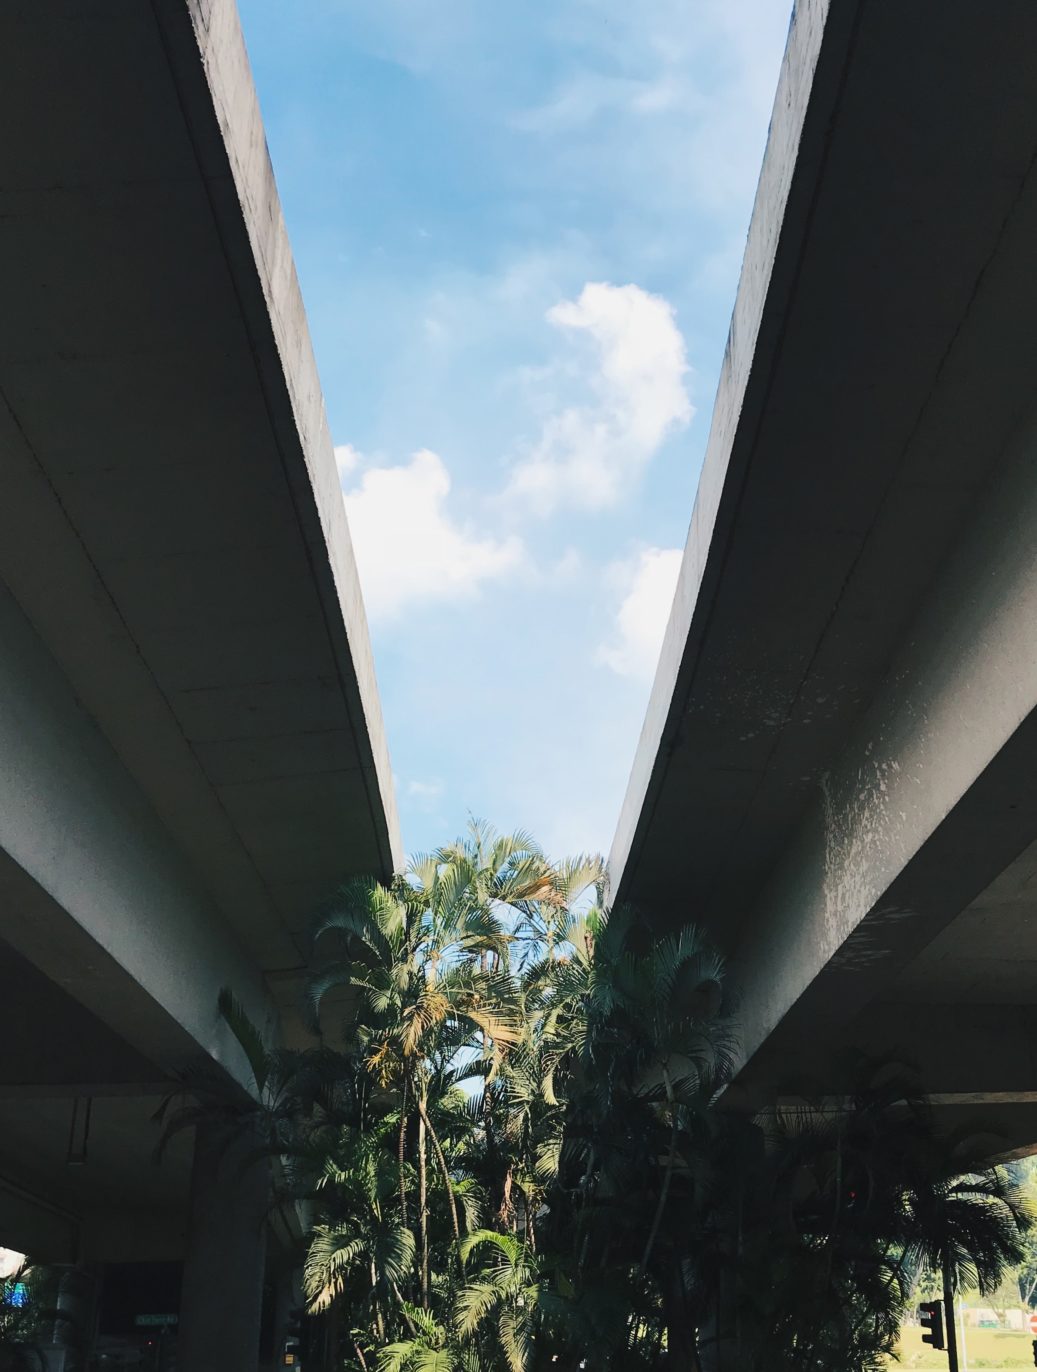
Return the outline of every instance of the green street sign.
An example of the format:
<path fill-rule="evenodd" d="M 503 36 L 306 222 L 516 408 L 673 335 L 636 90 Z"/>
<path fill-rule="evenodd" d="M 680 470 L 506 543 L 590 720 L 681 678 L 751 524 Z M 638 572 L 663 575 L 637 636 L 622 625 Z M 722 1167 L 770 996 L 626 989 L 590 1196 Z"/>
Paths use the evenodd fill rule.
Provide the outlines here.
<path fill-rule="evenodd" d="M 135 1326 L 139 1328 L 174 1326 L 178 1324 L 178 1314 L 138 1314 L 134 1320 Z"/>

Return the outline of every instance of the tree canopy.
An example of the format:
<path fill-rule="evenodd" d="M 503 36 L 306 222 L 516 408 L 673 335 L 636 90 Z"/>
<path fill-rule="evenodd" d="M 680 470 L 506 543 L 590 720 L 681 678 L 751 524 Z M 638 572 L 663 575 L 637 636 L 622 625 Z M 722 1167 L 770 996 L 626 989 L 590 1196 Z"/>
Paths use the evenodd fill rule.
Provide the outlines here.
<path fill-rule="evenodd" d="M 553 863 L 531 837 L 474 824 L 458 841 L 412 862 L 391 884 L 352 880 L 315 914 L 317 960 L 308 1007 L 322 1046 L 307 1053 L 268 1054 L 229 996 L 221 1008 L 253 1060 L 267 1147 L 279 1155 L 286 1190 L 309 1198 L 314 1217 L 304 1264 L 313 1356 L 334 1372 L 531 1371 L 541 1368 L 667 1368 L 725 1372 L 864 1372 L 889 1353 L 920 1273 L 946 1269 L 950 1282 L 992 1290 L 1021 1255 L 1027 1213 L 1009 1172 L 988 1165 L 982 1149 L 967 1137 L 943 1138 L 913 1075 L 891 1064 L 855 1063 L 849 1095 L 746 1117 L 724 1096 L 737 1062 L 737 1031 L 723 958 L 691 921 L 670 915 L 649 924 L 633 910 L 607 907 L 603 864 L 596 857 Z"/>

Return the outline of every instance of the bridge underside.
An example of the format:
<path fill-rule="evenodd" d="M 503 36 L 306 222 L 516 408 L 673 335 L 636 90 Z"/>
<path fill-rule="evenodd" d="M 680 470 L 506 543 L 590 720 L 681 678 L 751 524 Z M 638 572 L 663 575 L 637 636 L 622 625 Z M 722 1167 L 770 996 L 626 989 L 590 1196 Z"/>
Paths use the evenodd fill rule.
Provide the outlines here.
<path fill-rule="evenodd" d="M 844 1045 L 913 1059 L 947 1112 L 983 1106 L 1015 1147 L 1037 1146 L 1037 1078 L 1027 1030 L 1037 1010 L 1037 415 L 1033 377 L 1037 374 L 1037 104 L 1037 10 L 1028 3 L 889 5 L 838 0 L 796 6 L 683 573 L 611 863 L 614 888 L 655 922 L 692 914 L 728 953 L 740 991 L 744 1062 L 738 1086 L 761 1103 L 803 1085 L 839 1090 L 833 1059 Z"/>
<path fill-rule="evenodd" d="M 225 1196 L 200 1174 L 185 1134 L 156 1166 L 154 1110 L 184 1071 L 205 1063 L 233 1090 L 249 1086 L 246 1061 L 216 1012 L 219 988 L 229 986 L 272 1043 L 302 1034 L 298 1006 L 309 955 L 306 927 L 314 904 L 348 874 L 392 872 L 399 858 L 396 816 L 367 632 L 321 392 L 233 0 L 58 0 L 1 6 L 0 159 L 0 1024 L 0 1242 L 45 1258 L 88 1263 L 188 1258 L 185 1289 L 201 1289 L 214 1246 L 247 1232 L 243 1285 L 262 1269 L 262 1243 L 220 1208 Z M 255 1293 L 224 1291 L 212 1272 L 208 1304 L 243 1348 L 219 1362 L 222 1334 L 211 1322 L 199 1368 L 247 1366 Z"/>

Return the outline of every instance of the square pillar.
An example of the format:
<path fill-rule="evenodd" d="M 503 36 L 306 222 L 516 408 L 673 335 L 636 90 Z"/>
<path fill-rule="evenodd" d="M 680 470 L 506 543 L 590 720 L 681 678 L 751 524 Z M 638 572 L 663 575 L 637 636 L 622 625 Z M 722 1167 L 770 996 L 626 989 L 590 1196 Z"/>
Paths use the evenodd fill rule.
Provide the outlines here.
<path fill-rule="evenodd" d="M 248 1130 L 233 1130 L 214 1121 L 197 1126 L 192 1175 L 187 1255 L 185 1259 L 178 1342 L 178 1364 L 191 1372 L 258 1372 L 267 1226 L 270 1197 L 270 1164 L 255 1160 L 256 1137 Z"/>

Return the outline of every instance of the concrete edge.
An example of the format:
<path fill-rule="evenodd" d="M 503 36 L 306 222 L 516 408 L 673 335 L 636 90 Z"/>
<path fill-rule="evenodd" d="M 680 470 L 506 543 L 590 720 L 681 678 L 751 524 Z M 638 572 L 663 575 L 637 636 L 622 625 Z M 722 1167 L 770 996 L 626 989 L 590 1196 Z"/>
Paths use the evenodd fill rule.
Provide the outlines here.
<path fill-rule="evenodd" d="M 797 278 L 800 254 L 855 26 L 859 0 L 798 0 L 793 9 L 712 417 L 709 437 L 670 617 L 609 858 L 610 898 L 620 900 L 638 862 L 634 849 L 648 822 L 667 767 L 668 754 L 679 738 L 684 707 L 750 456 L 753 436 L 781 339 L 785 308 Z"/>
<path fill-rule="evenodd" d="M 369 786 L 372 818 L 383 854 L 383 875 L 401 868 L 403 858 L 393 780 L 367 622 L 320 383 L 300 289 L 264 133 L 258 101 L 235 0 L 173 0 L 177 7 L 186 7 L 237 200 L 241 212 L 292 412 L 330 573 L 337 608 L 345 628 L 357 696 L 366 729 L 368 747 L 358 738 L 361 754 L 368 750 L 372 766 L 361 769 L 376 782 L 373 794 Z M 212 169 L 203 166 L 203 175 L 212 180 Z"/>

